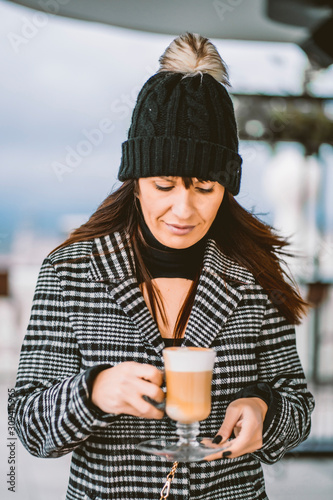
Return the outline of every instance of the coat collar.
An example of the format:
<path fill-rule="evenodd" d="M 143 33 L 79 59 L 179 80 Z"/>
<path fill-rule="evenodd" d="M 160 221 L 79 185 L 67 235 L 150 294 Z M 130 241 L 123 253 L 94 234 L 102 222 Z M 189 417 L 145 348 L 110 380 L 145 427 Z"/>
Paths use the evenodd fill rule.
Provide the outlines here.
<path fill-rule="evenodd" d="M 134 254 L 129 236 L 123 236 L 118 232 L 109 235 L 94 239 L 90 263 L 90 268 L 88 272 L 88 279 L 92 281 L 120 282 L 130 277 L 135 277 L 135 271 Z M 241 266 L 222 253 L 214 240 L 208 239 L 205 251 L 203 263 L 203 268 L 214 275 L 219 275 L 228 281 L 240 284 L 251 284 L 255 281 L 253 275 L 245 268 Z"/>
<path fill-rule="evenodd" d="M 192 345 L 200 347 L 209 347 L 243 296 L 243 289 L 255 283 L 253 275 L 247 270 L 223 254 L 218 247 L 214 240 L 209 239 L 206 246 L 203 263 L 203 268 L 200 276 L 196 295 L 186 330 L 184 345 Z M 134 321 L 141 332 L 143 341 L 153 345 L 156 351 L 160 353 L 164 347 L 164 343 L 160 335 L 157 327 L 146 305 L 135 276 L 135 266 L 134 255 L 129 237 L 123 237 L 119 232 L 112 235 L 94 239 L 89 271 L 87 276 L 88 280 L 94 281 L 105 282 L 112 297 L 120 306 L 125 313 Z"/>
<path fill-rule="evenodd" d="M 109 235 L 94 239 L 91 256 L 90 264 L 90 268 L 88 272 L 88 279 L 92 281 L 118 282 L 123 281 L 127 278 L 135 275 L 134 253 L 128 236 L 123 236 L 118 232 Z"/>

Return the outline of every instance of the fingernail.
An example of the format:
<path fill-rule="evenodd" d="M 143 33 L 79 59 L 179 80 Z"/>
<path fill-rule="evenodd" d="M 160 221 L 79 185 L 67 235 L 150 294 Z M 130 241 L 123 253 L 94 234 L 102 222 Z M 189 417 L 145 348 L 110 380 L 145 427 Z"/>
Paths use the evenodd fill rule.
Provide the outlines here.
<path fill-rule="evenodd" d="M 223 451 L 222 458 L 226 458 L 230 456 L 232 452 L 230 451 L 225 451 L 224 453 Z"/>
<path fill-rule="evenodd" d="M 159 410 L 164 410 L 165 408 L 165 403 L 164 401 L 160 403 L 159 403 L 153 399 L 145 395 L 142 395 L 142 398 L 147 402 Z"/>
<path fill-rule="evenodd" d="M 220 435 L 216 435 L 212 442 L 214 444 L 219 444 L 222 440 L 222 436 Z"/>

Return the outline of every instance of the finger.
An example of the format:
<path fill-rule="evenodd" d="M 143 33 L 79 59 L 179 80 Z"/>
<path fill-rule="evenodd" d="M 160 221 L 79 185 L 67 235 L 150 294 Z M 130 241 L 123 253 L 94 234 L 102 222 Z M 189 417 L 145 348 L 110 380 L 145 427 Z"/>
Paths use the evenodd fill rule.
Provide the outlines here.
<path fill-rule="evenodd" d="M 203 460 L 207 461 L 220 460 L 223 458 L 227 458 L 231 457 L 230 447 L 229 443 L 226 443 L 226 445 L 223 449 L 223 450 L 208 456 Z"/>
<path fill-rule="evenodd" d="M 164 415 L 164 411 L 159 410 L 149 403 L 147 402 L 141 397 L 137 395 L 137 396 L 133 398 L 132 407 L 133 407 L 133 411 L 132 415 L 148 419 L 162 419 Z"/>
<path fill-rule="evenodd" d="M 135 394 L 132 397 L 130 401 L 123 401 L 118 405 L 113 402 L 114 401 L 110 402 L 110 406 L 106 401 L 104 411 L 109 412 L 115 414 L 126 414 L 134 416 L 143 418 L 156 419 L 162 419 L 164 415 L 164 411 L 158 408 L 154 408 L 150 403 L 145 402 L 141 399 L 139 395 Z"/>
<path fill-rule="evenodd" d="M 251 450 L 251 446 L 246 446 L 244 447 L 243 443 L 237 443 L 238 438 L 235 438 L 226 443 L 226 445 L 223 450 L 209 456 L 204 459 L 208 461 L 223 459 L 229 459 L 236 458 L 245 454 L 256 450 Z"/>
<path fill-rule="evenodd" d="M 213 441 L 216 444 L 223 443 L 228 440 L 231 436 L 241 417 L 241 413 L 239 409 L 240 408 L 228 406 L 223 423 L 215 437 Z"/>
<path fill-rule="evenodd" d="M 165 409 L 165 393 L 158 387 L 152 384 L 149 384 L 154 387 L 150 388 L 149 386 L 148 391 L 150 395 L 146 394 L 142 394 L 142 398 L 149 403 L 159 410 L 164 411 Z"/>
<path fill-rule="evenodd" d="M 139 378 L 135 380 L 135 384 L 137 392 L 142 396 L 144 395 L 151 399 L 156 401 L 159 403 L 163 402 L 165 398 L 165 394 L 163 390 L 158 386 L 153 383 L 147 381 Z"/>
<path fill-rule="evenodd" d="M 235 458 L 248 454 L 252 453 L 256 451 L 261 447 L 259 442 L 258 440 L 256 445 L 254 441 L 250 443 L 245 443 L 244 445 L 244 442 L 238 443 L 236 442 L 238 438 L 235 438 L 232 445 L 225 450 L 220 457 L 221 458 Z M 228 452 L 228 456 L 223 455 L 226 452 Z"/>
<path fill-rule="evenodd" d="M 147 381 L 149 381 L 156 385 L 161 386 L 163 382 L 163 372 L 152 365 L 136 363 L 135 375 Z"/>
<path fill-rule="evenodd" d="M 241 426 L 237 425 L 234 429 L 233 433 L 235 438 L 237 438 L 239 435 L 241 430 Z"/>
<path fill-rule="evenodd" d="M 158 402 L 152 399 L 145 395 L 143 395 L 142 398 L 147 402 L 156 408 L 162 411 L 166 410 L 165 409 L 165 402 Z"/>
<path fill-rule="evenodd" d="M 153 399 L 158 402 L 161 403 L 165 401 L 165 393 L 160 387 L 156 386 L 154 386 L 154 394 L 152 399 Z"/>
<path fill-rule="evenodd" d="M 262 446 L 262 437 L 259 435 L 253 436 L 249 439 L 243 439 L 241 433 L 233 442 L 232 453 L 233 457 L 237 457 L 248 453 L 252 453 L 259 450 Z"/>

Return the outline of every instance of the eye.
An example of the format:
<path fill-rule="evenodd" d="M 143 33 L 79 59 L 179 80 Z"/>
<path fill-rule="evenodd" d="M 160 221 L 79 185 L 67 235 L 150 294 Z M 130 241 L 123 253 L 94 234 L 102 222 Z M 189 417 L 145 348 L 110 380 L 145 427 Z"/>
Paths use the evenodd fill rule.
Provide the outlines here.
<path fill-rule="evenodd" d="M 198 178 L 197 180 L 196 178 L 195 187 L 196 191 L 197 191 L 204 194 L 213 192 L 214 188 L 215 182 L 208 180 L 203 180 Z"/>
<path fill-rule="evenodd" d="M 205 188 L 201 188 L 197 187 L 196 189 L 201 193 L 211 193 L 213 191 L 213 187 L 204 189 Z"/>
<path fill-rule="evenodd" d="M 163 191 L 171 191 L 169 190 L 173 189 L 174 186 L 161 186 L 157 184 L 155 184 L 156 189 Z"/>

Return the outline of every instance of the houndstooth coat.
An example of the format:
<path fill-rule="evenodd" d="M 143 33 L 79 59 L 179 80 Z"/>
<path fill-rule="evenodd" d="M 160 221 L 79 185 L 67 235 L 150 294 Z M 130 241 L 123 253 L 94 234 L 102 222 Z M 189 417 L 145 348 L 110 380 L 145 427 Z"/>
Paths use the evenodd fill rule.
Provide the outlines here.
<path fill-rule="evenodd" d="M 151 364 L 163 370 L 162 351 L 164 344 L 157 327 L 149 312 L 137 283 L 132 248 L 118 232 L 110 236 L 72 244 L 53 253 L 44 261 L 37 284 L 28 331 L 23 344 L 17 378 L 14 410 L 17 431 L 23 444 L 34 456 L 57 457 L 73 452 L 66 500 L 160 499 L 159 493 L 172 462 L 139 452 L 135 445 L 143 440 L 174 435 L 174 424 L 166 415 L 161 421 L 143 419 L 123 414 L 115 415 L 105 414 L 89 401 L 89 381 L 95 365 L 113 365 L 130 360 Z M 196 296 L 185 335 L 185 345 L 215 348 L 217 353 L 212 386 L 212 411 L 208 419 L 200 423 L 201 436 L 214 436 L 221 426 L 227 405 L 238 392 L 251 385 L 261 383 L 270 384 L 273 396 L 273 416 L 266 425 L 261 451 L 236 458 L 179 465 L 171 489 L 170 500 L 238 500 L 267 499 L 260 462 L 273 463 L 306 438 L 309 432 L 313 399 L 308 391 L 295 346 L 294 328 L 278 313 L 253 275 L 223 255 L 213 240 L 208 240 Z"/>

